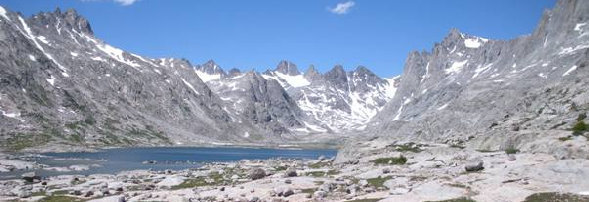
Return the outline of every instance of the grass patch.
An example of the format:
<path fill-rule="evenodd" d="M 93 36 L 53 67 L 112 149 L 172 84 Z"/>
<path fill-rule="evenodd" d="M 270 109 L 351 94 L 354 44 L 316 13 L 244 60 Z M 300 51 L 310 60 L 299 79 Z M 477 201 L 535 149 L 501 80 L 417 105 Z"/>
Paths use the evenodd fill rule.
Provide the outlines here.
<path fill-rule="evenodd" d="M 273 170 L 278 171 L 283 171 L 287 170 L 287 167 L 285 166 L 278 166 L 273 168 L 275 169 Z"/>
<path fill-rule="evenodd" d="M 520 150 L 515 148 L 510 148 L 512 147 L 505 149 L 505 153 L 508 154 L 516 154 L 516 153 L 520 152 Z"/>
<path fill-rule="evenodd" d="M 208 177 L 210 179 L 208 183 L 207 181 L 207 177 L 201 176 L 191 179 L 186 180 L 180 184 L 175 186 L 172 186 L 171 189 L 174 190 L 189 188 L 199 187 L 206 186 L 213 186 L 220 185 L 224 183 L 228 183 L 221 174 L 214 172 L 216 173 L 210 173 Z"/>
<path fill-rule="evenodd" d="M 475 151 L 483 153 L 489 153 L 496 152 L 496 151 L 485 149 L 479 149 Z"/>
<path fill-rule="evenodd" d="M 61 196 L 50 196 L 42 198 L 39 202 L 80 202 L 84 201 L 83 199 L 75 198 L 76 197 L 65 196 L 59 195 Z"/>
<path fill-rule="evenodd" d="M 14 134 L 12 137 L 8 138 L 0 144 L 3 147 L 11 151 L 19 151 L 26 148 L 43 145 L 50 141 L 52 137 L 48 134 L 44 133 L 17 133 L 19 134 Z"/>
<path fill-rule="evenodd" d="M 462 197 L 458 198 L 445 200 L 435 201 L 428 201 L 431 202 L 477 202 L 474 200 L 470 199 L 466 197 Z"/>
<path fill-rule="evenodd" d="M 457 144 L 450 144 L 452 145 L 448 145 L 452 148 L 464 149 L 465 147 L 465 146 Z"/>
<path fill-rule="evenodd" d="M 306 174 L 307 176 L 318 177 L 323 177 L 327 174 L 323 171 L 314 171 L 310 172 L 307 172 Z"/>
<path fill-rule="evenodd" d="M 402 152 L 409 152 L 418 153 L 422 151 L 421 147 L 426 145 L 421 144 L 417 144 L 413 142 L 411 142 L 407 143 L 398 145 L 396 144 L 390 145 L 387 147 L 393 147 L 395 151 Z"/>
<path fill-rule="evenodd" d="M 302 188 L 301 193 L 312 194 L 317 190 L 314 188 L 306 188 L 308 189 L 303 189 Z"/>
<path fill-rule="evenodd" d="M 36 192 L 32 193 L 33 198 L 35 196 L 45 196 L 46 194 L 46 192 L 44 191 L 38 191 L 40 192 Z"/>
<path fill-rule="evenodd" d="M 446 184 L 449 186 L 459 188 L 467 189 L 469 187 L 463 184 L 455 183 L 449 183 L 451 184 Z"/>
<path fill-rule="evenodd" d="M 68 194 L 68 191 L 66 190 L 60 190 L 52 192 L 52 194 L 50 195 L 55 196 L 60 195 L 64 195 Z"/>
<path fill-rule="evenodd" d="M 384 182 L 392 178 L 391 176 L 383 177 L 378 176 L 380 177 L 376 178 L 373 178 L 367 179 L 368 184 L 376 188 L 383 187 L 384 187 Z"/>
<path fill-rule="evenodd" d="M 362 199 L 350 200 L 344 202 L 376 202 L 382 200 L 382 198 L 370 198 L 366 199 Z"/>
<path fill-rule="evenodd" d="M 589 197 L 568 193 L 546 192 L 544 193 L 536 193 L 529 196 L 525 198 L 523 202 L 585 202 L 589 201 Z"/>
<path fill-rule="evenodd" d="M 588 125 L 582 120 L 580 120 L 574 125 L 572 129 L 573 133 L 573 135 L 578 136 L 578 135 L 582 135 L 587 131 L 589 130 L 589 125 Z"/>
<path fill-rule="evenodd" d="M 407 158 L 401 155 L 400 157 L 381 158 L 370 161 L 374 163 L 377 165 L 402 165 L 406 163 L 407 162 Z"/>
<path fill-rule="evenodd" d="M 340 173 L 340 171 L 333 169 L 330 170 L 325 174 L 330 175 L 336 175 Z"/>
<path fill-rule="evenodd" d="M 316 169 L 324 167 L 331 165 L 331 162 L 323 161 L 318 161 L 320 162 L 313 163 L 308 165 L 309 169 L 310 168 Z"/>
<path fill-rule="evenodd" d="M 566 137 L 562 137 L 558 138 L 558 140 L 563 142 L 566 141 L 572 140 L 572 136 L 568 136 Z"/>

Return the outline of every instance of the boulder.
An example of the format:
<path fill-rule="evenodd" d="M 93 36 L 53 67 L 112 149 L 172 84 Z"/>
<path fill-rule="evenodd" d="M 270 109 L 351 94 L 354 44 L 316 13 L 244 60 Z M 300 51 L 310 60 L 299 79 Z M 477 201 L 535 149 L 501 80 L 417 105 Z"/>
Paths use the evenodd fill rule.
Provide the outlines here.
<path fill-rule="evenodd" d="M 266 172 L 263 169 L 259 168 L 254 168 L 256 169 L 252 169 L 249 173 L 249 175 L 250 179 L 255 180 L 263 178 L 266 176 Z"/>
<path fill-rule="evenodd" d="M 296 169 L 292 168 L 288 168 L 290 169 L 287 169 L 285 174 L 287 178 L 288 177 L 296 177 L 298 175 L 296 171 Z"/>
<path fill-rule="evenodd" d="M 28 190 L 22 190 L 18 192 L 17 196 L 20 198 L 27 198 L 32 196 L 32 192 Z"/>
<path fill-rule="evenodd" d="M 323 191 L 315 191 L 313 195 L 314 198 L 319 198 L 319 199 L 327 197 L 327 192 Z"/>
<path fill-rule="evenodd" d="M 285 188 L 282 194 L 284 197 L 288 197 L 294 194 L 294 191 L 292 189 L 288 188 L 286 190 Z"/>
<path fill-rule="evenodd" d="M 484 169 L 483 165 L 483 161 L 481 160 L 477 160 L 479 161 L 474 161 L 470 162 L 465 165 L 465 170 L 468 172 L 472 172 L 479 171 Z"/>
<path fill-rule="evenodd" d="M 26 172 L 28 173 L 24 173 L 21 175 L 22 179 L 29 183 L 38 182 L 40 181 L 41 177 L 36 175 L 36 173 L 34 172 Z"/>

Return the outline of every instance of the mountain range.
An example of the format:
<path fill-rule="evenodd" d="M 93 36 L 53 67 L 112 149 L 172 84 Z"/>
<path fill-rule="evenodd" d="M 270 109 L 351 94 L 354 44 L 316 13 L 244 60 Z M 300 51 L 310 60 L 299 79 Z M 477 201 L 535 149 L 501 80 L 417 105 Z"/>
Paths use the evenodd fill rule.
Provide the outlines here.
<path fill-rule="evenodd" d="M 554 10 L 546 11 L 533 33 L 510 40 L 494 40 L 470 35 L 454 29 L 428 52 L 413 52 L 409 54 L 402 75 L 392 78 L 381 78 L 362 65 L 350 72 L 339 65 L 322 74 L 310 65 L 303 74 L 293 62 L 281 61 L 276 68 L 261 72 L 242 72 L 236 68 L 226 71 L 212 60 L 202 65 L 195 65 L 184 59 L 170 58 L 149 58 L 118 49 L 95 37 L 89 22 L 74 10 L 39 13 L 27 19 L 0 6 L 0 94 L 0 140 L 4 149 L 17 150 L 28 148 L 50 149 L 60 145 L 79 147 L 173 145 L 212 145 L 235 144 L 283 145 L 301 143 L 334 143 L 345 138 L 360 139 L 417 139 L 488 148 L 503 148 L 533 142 L 538 135 L 565 133 L 588 108 L 587 67 L 589 56 L 589 2 L 580 0 L 559 0 Z"/>

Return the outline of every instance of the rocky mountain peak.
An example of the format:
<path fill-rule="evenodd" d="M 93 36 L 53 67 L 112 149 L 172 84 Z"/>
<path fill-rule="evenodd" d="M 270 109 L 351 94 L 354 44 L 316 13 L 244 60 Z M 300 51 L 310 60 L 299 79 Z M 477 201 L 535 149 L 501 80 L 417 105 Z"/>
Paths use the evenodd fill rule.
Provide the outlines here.
<path fill-rule="evenodd" d="M 336 65 L 336 66 L 326 73 L 325 73 L 324 77 L 327 81 L 332 83 L 337 87 L 341 89 L 347 89 L 347 74 L 341 65 Z"/>
<path fill-rule="evenodd" d="M 64 28 L 68 30 L 72 30 L 86 34 L 93 35 L 93 32 L 89 22 L 86 18 L 78 14 L 76 10 L 71 8 L 62 13 L 60 8 L 56 8 L 54 12 L 42 12 L 38 14 L 33 16 L 30 20 L 37 24 L 42 25 L 49 25 L 49 27 L 55 27 L 56 29 L 61 29 Z M 58 30 L 59 34 L 60 30 Z"/>
<path fill-rule="evenodd" d="M 230 77 L 234 77 L 238 76 L 242 74 L 240 70 L 236 68 L 233 68 L 228 71 L 228 76 Z"/>
<path fill-rule="evenodd" d="M 209 60 L 204 64 L 199 67 L 199 70 L 205 73 L 212 75 L 221 75 L 225 76 L 227 75 L 223 69 L 216 63 L 212 60 Z"/>
<path fill-rule="evenodd" d="M 293 63 L 292 62 L 283 60 L 278 64 L 276 69 L 275 70 L 276 72 L 280 72 L 280 73 L 293 76 L 300 75 L 300 73 L 297 68 L 297 66 Z"/>
<path fill-rule="evenodd" d="M 310 65 L 305 73 L 304 72 L 304 77 L 308 80 L 312 81 L 317 80 L 321 78 L 321 74 L 318 72 L 314 66 L 315 65 Z"/>

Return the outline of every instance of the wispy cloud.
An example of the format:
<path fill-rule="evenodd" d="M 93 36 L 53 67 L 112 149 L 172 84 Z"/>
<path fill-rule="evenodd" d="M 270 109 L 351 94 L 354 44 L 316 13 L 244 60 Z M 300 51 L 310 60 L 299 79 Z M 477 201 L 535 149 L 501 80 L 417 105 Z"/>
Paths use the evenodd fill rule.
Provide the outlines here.
<path fill-rule="evenodd" d="M 119 4 L 123 6 L 127 6 L 131 5 L 136 2 L 140 0 L 113 0 L 114 2 Z M 102 0 L 82 0 L 81 1 L 85 2 L 89 2 L 104 1 Z"/>
<path fill-rule="evenodd" d="M 136 2 L 137 1 L 139 0 L 113 0 L 118 3 L 119 3 L 124 6 L 127 6 L 132 4 Z"/>
<path fill-rule="evenodd" d="M 332 13 L 340 15 L 345 14 L 347 14 L 350 10 L 355 4 L 355 2 L 353 1 L 348 1 L 343 3 L 339 3 L 333 8 L 328 8 L 328 10 Z"/>

